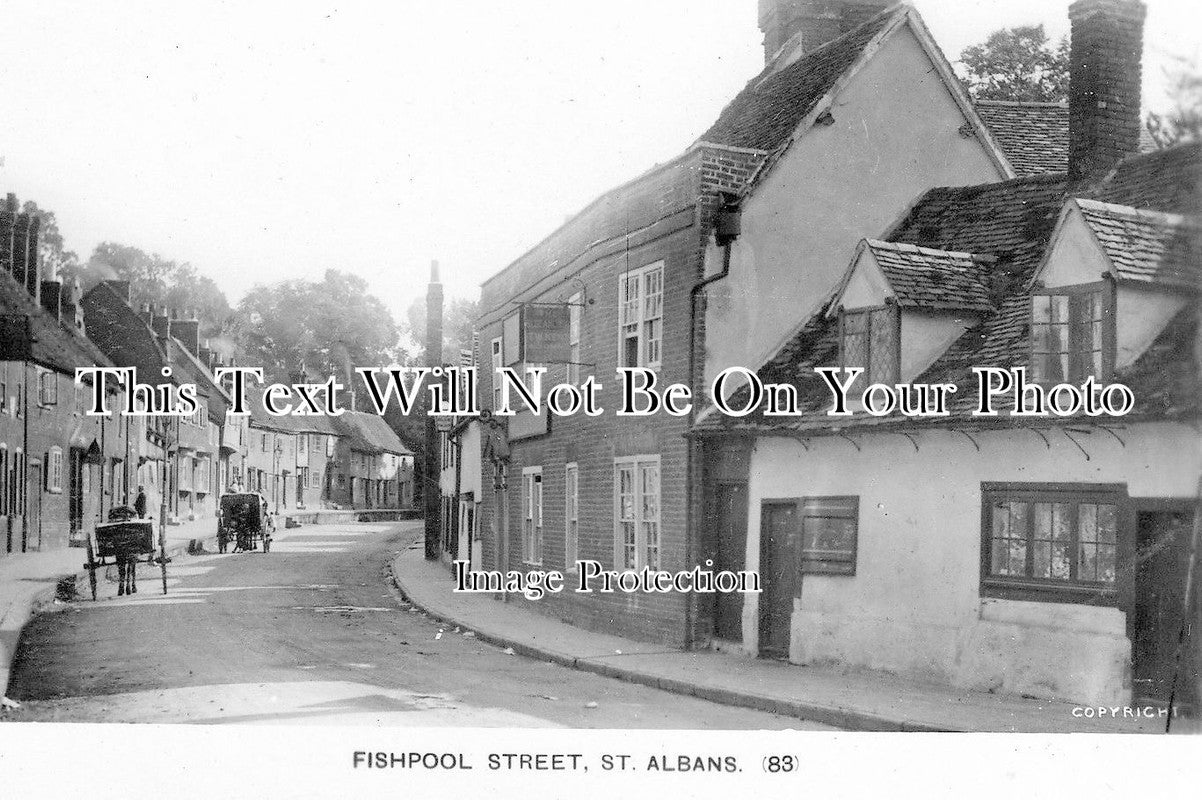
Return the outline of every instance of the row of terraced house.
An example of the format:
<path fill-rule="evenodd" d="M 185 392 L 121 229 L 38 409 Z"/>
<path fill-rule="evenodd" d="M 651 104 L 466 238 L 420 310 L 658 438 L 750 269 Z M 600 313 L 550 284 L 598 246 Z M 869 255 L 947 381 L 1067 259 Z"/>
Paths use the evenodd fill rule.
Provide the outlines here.
<path fill-rule="evenodd" d="M 759 0 L 766 65 L 681 155 L 604 194 L 484 284 L 478 321 L 481 406 L 495 409 L 500 399 L 491 367 L 532 365 L 524 334 L 549 305 L 566 308 L 566 352 L 548 367 L 545 385 L 596 377 L 605 414 L 461 420 L 444 435 L 443 452 L 461 459 L 456 501 L 442 505 L 445 552 L 486 570 L 572 569 L 579 558 L 619 570 L 754 569 L 763 580 L 760 594 L 562 592 L 526 603 L 578 626 L 689 648 L 710 647 L 797 663 L 875 670 L 957 686 L 1092 703 L 1165 702 L 1174 687 L 1188 550 L 1202 472 L 1198 433 L 1199 145 L 1191 142 L 1151 153 L 1141 135 L 1140 82 L 1144 5 L 1136 0 L 1079 0 L 1071 5 L 1071 95 L 1067 104 L 972 102 L 914 7 L 904 4 Z M 973 365 L 1028 368 L 1034 381 L 1123 380 L 1136 394 L 1137 407 L 1122 419 L 975 418 L 967 405 Z M 872 382 L 953 382 L 966 386 L 948 418 L 828 417 L 817 366 L 862 367 Z M 719 414 L 708 395 L 713 376 L 735 365 L 796 388 L 802 405 L 791 418 Z M 615 418 L 618 367 L 653 369 L 661 386 L 685 383 L 697 399 L 690 415 Z"/>
<path fill-rule="evenodd" d="M 146 495 L 148 516 L 171 523 L 215 517 L 218 497 L 229 490 L 261 492 L 273 513 L 286 514 L 325 508 L 402 508 L 413 503 L 413 454 L 378 415 L 349 410 L 339 417 L 272 417 L 262 409 L 259 392 L 249 391 L 251 415 L 230 415 L 231 396 L 213 372 L 223 361 L 200 337 L 201 323 L 192 315 L 131 305 L 129 282 L 106 280 L 82 294 L 77 281 L 63 281 L 41 265 L 38 216 L 20 212 L 11 194 L 0 211 L 0 554 L 51 549 L 82 544 L 89 530 L 116 505 L 133 505 L 140 486 Z M 136 368 L 140 382 L 150 385 L 195 384 L 200 407 L 189 417 L 125 415 L 90 416 L 91 383 L 76 383 L 76 369 L 95 366 Z M 121 383 L 108 380 L 109 406 L 115 412 L 126 403 Z"/>

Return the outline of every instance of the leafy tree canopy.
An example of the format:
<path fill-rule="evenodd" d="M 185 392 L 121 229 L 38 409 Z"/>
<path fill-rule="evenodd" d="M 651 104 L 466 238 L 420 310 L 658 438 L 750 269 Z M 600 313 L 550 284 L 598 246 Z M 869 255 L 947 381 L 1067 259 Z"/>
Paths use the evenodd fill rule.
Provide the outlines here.
<path fill-rule="evenodd" d="M 78 272 L 85 290 L 101 280 L 114 279 L 130 281 L 131 287 L 131 301 L 136 307 L 146 303 L 175 310 L 194 309 L 202 323 L 202 335 L 208 337 L 220 336 L 231 316 L 232 310 L 226 297 L 213 280 L 201 274 L 189 262 L 178 263 L 154 253 L 149 254 L 136 247 L 112 242 L 103 242 L 98 244 L 89 260 Z"/>
<path fill-rule="evenodd" d="M 1006 28 L 995 31 L 982 43 L 967 47 L 960 53 L 960 62 L 964 68 L 966 88 L 975 100 L 1063 102 L 1067 99 L 1069 75 L 1069 41 L 1064 37 L 1053 47 L 1049 43 L 1042 24 Z"/>
<path fill-rule="evenodd" d="M 1167 147 L 1187 139 L 1197 139 L 1202 133 L 1202 77 L 1196 61 L 1178 57 L 1173 66 L 1165 71 L 1169 84 L 1169 96 L 1173 104 L 1172 109 L 1162 114 L 1153 112 L 1148 115 L 1146 127 L 1159 148 Z"/>
<path fill-rule="evenodd" d="M 397 326 L 383 302 L 369 293 L 366 280 L 358 276 L 332 269 L 327 270 L 321 281 L 295 279 L 255 287 L 239 303 L 232 327 L 244 364 L 262 366 L 269 380 L 286 381 L 301 368 L 313 380 L 324 380 L 329 376 L 339 376 L 344 383 L 352 367 L 384 367 L 394 362 L 399 354 Z"/>

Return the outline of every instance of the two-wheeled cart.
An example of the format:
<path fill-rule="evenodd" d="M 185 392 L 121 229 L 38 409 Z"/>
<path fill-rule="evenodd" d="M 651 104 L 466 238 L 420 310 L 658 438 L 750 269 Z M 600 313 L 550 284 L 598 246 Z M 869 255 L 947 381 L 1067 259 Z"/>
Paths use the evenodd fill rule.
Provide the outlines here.
<path fill-rule="evenodd" d="M 269 552 L 274 530 L 273 520 L 268 510 L 266 499 L 258 493 L 227 493 L 220 498 L 220 515 L 218 525 L 218 546 L 221 553 L 226 552 L 230 542 L 234 543 L 234 552 L 247 552 L 257 550 L 261 546 L 263 553 Z"/>
<path fill-rule="evenodd" d="M 163 595 L 167 593 L 167 559 L 164 537 L 151 520 L 137 517 L 135 510 L 126 506 L 118 506 L 109 511 L 108 522 L 97 524 L 92 535 L 87 538 L 86 546 L 87 562 L 84 566 L 88 572 L 92 599 L 97 600 L 97 568 L 117 565 L 119 580 L 119 595 L 136 593 L 136 570 L 139 563 L 160 563 Z"/>

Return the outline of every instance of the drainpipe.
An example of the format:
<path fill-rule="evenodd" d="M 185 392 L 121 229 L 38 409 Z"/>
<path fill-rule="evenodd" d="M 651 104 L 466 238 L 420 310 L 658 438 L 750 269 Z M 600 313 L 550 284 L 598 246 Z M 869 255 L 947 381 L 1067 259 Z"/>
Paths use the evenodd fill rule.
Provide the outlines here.
<path fill-rule="evenodd" d="M 454 435 L 455 469 L 454 506 L 454 517 L 456 528 L 454 533 L 455 539 L 455 559 L 461 559 L 463 554 L 458 552 L 459 530 L 462 526 L 460 505 L 461 501 L 461 474 L 462 442 L 460 434 Z M 471 546 L 469 530 L 468 535 L 468 567 L 470 570 Z"/>
<path fill-rule="evenodd" d="M 697 363 L 697 305 L 700 294 L 709 285 L 728 276 L 731 264 L 732 246 L 741 231 L 739 197 L 725 194 L 714 228 L 715 240 L 723 249 L 723 265 L 720 271 L 696 283 L 690 291 L 689 318 L 689 354 L 688 365 L 690 387 L 697 389 L 696 367 Z M 703 469 L 700 461 L 702 450 L 700 442 L 687 434 L 686 444 L 690 467 L 686 471 L 685 565 L 698 562 L 697 536 L 687 533 L 693 530 L 695 520 L 701 520 L 704 516 L 699 508 L 697 478 Z M 694 629 L 697 613 L 696 604 L 698 600 L 696 593 L 691 593 L 685 603 L 685 646 L 687 650 L 695 646 L 697 637 Z M 688 418 L 690 430 L 696 415 L 696 403 Z"/>

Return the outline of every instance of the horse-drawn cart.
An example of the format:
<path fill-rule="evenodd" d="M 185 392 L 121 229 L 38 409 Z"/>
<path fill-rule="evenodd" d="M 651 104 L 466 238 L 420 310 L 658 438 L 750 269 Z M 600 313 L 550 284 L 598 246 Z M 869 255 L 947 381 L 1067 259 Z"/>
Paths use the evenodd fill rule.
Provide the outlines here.
<path fill-rule="evenodd" d="M 136 593 L 136 567 L 145 558 L 145 563 L 152 564 L 158 561 L 161 567 L 162 591 L 167 594 L 167 559 L 165 549 L 165 541 L 161 535 L 157 536 L 152 520 L 138 518 L 132 508 L 118 505 L 109 512 L 107 523 L 96 524 L 94 534 L 87 539 L 87 562 L 84 566 L 88 572 L 93 601 L 97 599 L 97 568 L 116 564 L 118 571 L 119 595 Z"/>
<path fill-rule="evenodd" d="M 267 508 L 267 501 L 258 493 L 229 493 L 220 497 L 220 516 L 218 524 L 218 542 L 219 552 L 225 553 L 230 542 L 235 543 L 234 552 L 245 552 L 255 550 L 261 545 L 264 553 L 269 552 L 274 528 L 273 520 Z"/>

